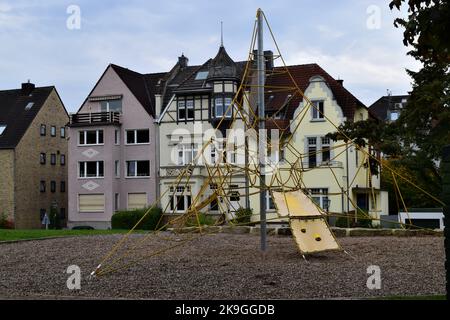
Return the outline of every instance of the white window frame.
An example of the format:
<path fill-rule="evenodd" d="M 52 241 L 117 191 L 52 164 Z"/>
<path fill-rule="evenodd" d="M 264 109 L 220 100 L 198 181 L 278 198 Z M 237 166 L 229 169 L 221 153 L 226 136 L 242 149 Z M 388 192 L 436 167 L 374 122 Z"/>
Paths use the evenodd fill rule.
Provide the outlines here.
<path fill-rule="evenodd" d="M 78 146 L 83 146 L 81 147 L 88 146 L 93 146 L 100 145 L 104 145 L 105 137 L 105 135 L 104 130 L 100 129 L 98 130 L 82 130 L 78 131 Z M 93 132 L 95 131 L 96 133 L 96 143 L 94 144 L 87 144 L 87 132 Z M 99 143 L 99 134 L 100 130 L 103 134 L 103 142 L 101 143 Z M 80 141 L 81 137 L 81 132 L 84 132 L 84 139 L 83 143 Z"/>
<path fill-rule="evenodd" d="M 178 165 L 181 166 L 189 164 L 196 158 L 198 152 L 198 148 L 197 144 L 193 143 L 189 144 L 178 144 L 177 149 L 177 151 Z M 191 160 L 189 162 L 188 160 L 189 156 Z"/>
<path fill-rule="evenodd" d="M 214 99 L 215 113 L 215 117 L 218 118 L 222 118 L 224 115 L 225 110 L 224 109 L 224 101 L 223 97 L 217 97 Z M 221 113 L 219 115 L 218 110 L 218 106 L 220 106 Z M 218 103 L 219 102 L 221 103 Z"/>
<path fill-rule="evenodd" d="M 314 202 L 313 198 L 318 198 L 319 200 L 319 206 L 324 210 L 325 210 L 324 205 L 324 201 L 325 199 L 329 200 L 330 199 L 329 192 L 329 188 L 311 188 L 307 190 L 310 197 Z M 315 190 L 319 190 L 320 193 L 317 193 L 313 194 L 314 189 Z"/>
<path fill-rule="evenodd" d="M 191 186 L 178 186 L 175 191 L 175 188 L 171 187 L 169 195 L 169 207 L 170 213 L 178 213 L 185 212 L 189 207 L 189 197 L 192 205 L 192 201 Z M 178 197 L 183 197 L 183 205 L 184 209 L 182 209 L 178 210 L 178 200 L 177 202 Z"/>
<path fill-rule="evenodd" d="M 185 120 L 191 121 L 195 119 L 195 103 L 194 99 L 186 99 L 185 108 L 185 112 L 186 112 L 185 116 Z M 192 117 L 189 117 L 189 110 L 192 110 Z"/>
<path fill-rule="evenodd" d="M 224 100 L 223 113 L 225 113 L 225 118 L 232 118 L 233 116 L 234 106 L 232 106 L 233 99 L 229 97 L 225 97 Z"/>
<path fill-rule="evenodd" d="M 104 161 L 80 161 L 79 163 L 78 161 L 78 178 L 81 179 L 103 179 L 105 174 L 105 165 Z M 96 164 L 96 176 L 87 176 L 87 163 L 89 162 L 95 162 Z M 100 164 L 102 162 L 103 164 L 103 176 L 100 176 L 99 174 L 99 170 Z M 84 172 L 85 176 L 81 176 L 80 174 L 81 174 L 80 170 L 82 165 L 84 166 Z"/>
<path fill-rule="evenodd" d="M 266 191 L 266 210 L 271 211 L 275 211 L 276 209 L 275 203 L 272 198 L 271 195 L 270 191 Z M 271 199 L 272 199 L 273 208 L 270 207 Z"/>
<path fill-rule="evenodd" d="M 129 129 L 125 130 L 125 138 L 124 136 L 125 141 L 124 141 L 126 145 L 149 145 L 151 141 L 150 129 L 146 128 L 141 128 L 143 129 Z M 149 138 L 148 142 L 141 143 L 137 143 L 137 135 L 138 131 L 148 131 L 148 134 Z M 134 143 L 129 143 L 128 140 L 128 132 L 134 132 Z"/>
<path fill-rule="evenodd" d="M 314 105 L 312 107 L 311 105 L 312 115 L 311 113 L 312 121 L 324 121 L 325 119 L 325 101 L 323 100 L 315 100 L 310 102 Z M 322 103 L 322 114 L 318 111 L 320 111 L 320 103 Z"/>
<path fill-rule="evenodd" d="M 183 121 L 187 120 L 187 114 L 186 103 L 184 99 L 177 101 L 177 120 L 179 121 Z M 182 109 L 183 109 L 185 113 L 184 119 L 180 117 L 180 112 L 178 112 Z"/>
<path fill-rule="evenodd" d="M 151 161 L 149 160 L 127 160 L 125 163 L 125 177 L 128 179 L 135 179 L 144 178 L 144 179 L 152 177 L 151 176 Z M 138 175 L 137 168 L 137 163 L 140 162 L 145 162 L 143 161 L 148 161 L 149 163 L 149 175 L 147 176 L 142 176 Z M 130 176 L 128 173 L 128 163 L 130 163 L 133 162 L 134 164 L 134 171 L 136 175 L 134 176 Z"/>

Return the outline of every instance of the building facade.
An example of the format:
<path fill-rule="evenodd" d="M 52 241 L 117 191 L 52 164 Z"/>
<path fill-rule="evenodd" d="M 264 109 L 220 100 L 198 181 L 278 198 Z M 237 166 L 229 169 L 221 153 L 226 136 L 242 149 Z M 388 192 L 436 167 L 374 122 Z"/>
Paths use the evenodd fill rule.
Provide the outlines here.
<path fill-rule="evenodd" d="M 50 214 L 53 206 L 59 216 L 62 226 L 67 222 L 67 185 L 68 181 L 67 172 L 68 151 L 66 126 L 69 118 L 65 108 L 57 92 L 55 87 L 36 87 L 31 83 L 23 83 L 21 89 L 0 91 L 0 176 L 0 214 L 4 215 L 17 229 L 27 229 L 42 228 L 41 223 L 45 213 Z"/>
<path fill-rule="evenodd" d="M 69 127 L 69 149 L 70 159 L 68 164 L 69 172 L 69 227 L 88 226 L 100 229 L 111 229 L 111 218 L 114 212 L 121 210 L 143 208 L 154 202 L 156 198 L 157 158 L 155 153 L 157 140 L 154 118 L 154 94 L 150 92 L 152 78 L 116 65 L 109 65 L 77 113 L 71 115 Z"/>

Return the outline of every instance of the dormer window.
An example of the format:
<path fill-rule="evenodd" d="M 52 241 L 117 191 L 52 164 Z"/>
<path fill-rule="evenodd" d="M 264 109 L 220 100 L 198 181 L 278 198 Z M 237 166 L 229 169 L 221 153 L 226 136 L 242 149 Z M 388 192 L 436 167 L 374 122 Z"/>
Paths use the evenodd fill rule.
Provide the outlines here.
<path fill-rule="evenodd" d="M 7 126 L 5 125 L 0 125 L 0 136 L 3 134 L 6 129 Z"/>

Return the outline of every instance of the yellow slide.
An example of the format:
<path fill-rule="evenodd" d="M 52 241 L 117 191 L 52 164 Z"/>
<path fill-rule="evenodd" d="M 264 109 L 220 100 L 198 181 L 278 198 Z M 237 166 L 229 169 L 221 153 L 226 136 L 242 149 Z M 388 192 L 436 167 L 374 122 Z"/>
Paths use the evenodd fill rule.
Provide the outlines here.
<path fill-rule="evenodd" d="M 326 221 L 323 212 L 315 205 L 313 201 L 300 190 L 289 192 L 272 192 L 272 196 L 279 215 L 281 217 L 289 217 L 291 230 L 300 252 L 305 254 L 333 250 L 342 250 Z"/>

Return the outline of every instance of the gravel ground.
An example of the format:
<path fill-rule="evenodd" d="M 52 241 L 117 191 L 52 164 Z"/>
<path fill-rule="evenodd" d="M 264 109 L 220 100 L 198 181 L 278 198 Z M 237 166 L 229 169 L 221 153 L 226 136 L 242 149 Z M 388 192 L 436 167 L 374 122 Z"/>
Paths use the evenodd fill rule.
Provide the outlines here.
<path fill-rule="evenodd" d="M 349 237 L 338 239 L 352 257 L 340 252 L 321 253 L 308 257 L 308 262 L 304 261 L 291 237 L 269 237 L 269 249 L 264 259 L 259 252 L 259 237 L 255 235 L 224 234 L 206 235 L 185 243 L 182 241 L 190 235 L 174 235 L 165 232 L 159 236 L 151 235 L 143 248 L 137 251 L 133 257 L 141 257 L 172 245 L 182 245 L 163 254 L 145 259 L 139 264 L 90 280 L 89 274 L 121 236 L 93 236 L 44 240 L 0 245 L 0 298 L 87 298 L 182 299 L 292 299 L 355 298 L 400 295 L 426 295 L 445 294 L 444 246 L 442 237 L 417 237 L 407 238 L 385 237 Z M 82 272 L 81 290 L 73 291 L 67 289 L 66 282 L 69 275 L 64 272 L 69 265 L 78 265 Z M 377 265 L 381 267 L 382 285 L 381 290 L 369 290 L 366 286 L 368 265 Z M 141 240 L 143 235 L 134 235 L 132 241 Z"/>

